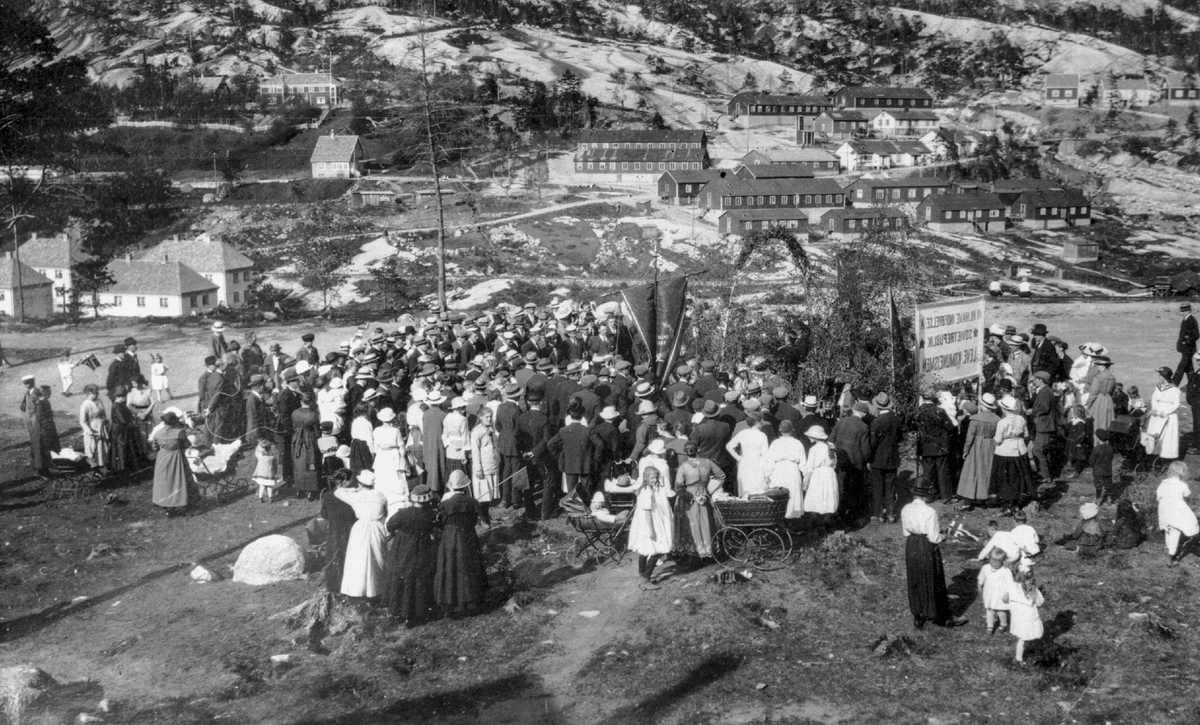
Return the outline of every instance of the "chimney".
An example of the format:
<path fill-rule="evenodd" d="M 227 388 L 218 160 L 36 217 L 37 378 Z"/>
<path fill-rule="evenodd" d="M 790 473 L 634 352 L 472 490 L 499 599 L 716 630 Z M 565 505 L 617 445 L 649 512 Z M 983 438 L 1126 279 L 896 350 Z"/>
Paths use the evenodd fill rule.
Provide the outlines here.
<path fill-rule="evenodd" d="M 38 233 L 36 232 L 32 232 L 30 237 L 30 241 L 34 241 L 38 239 Z"/>

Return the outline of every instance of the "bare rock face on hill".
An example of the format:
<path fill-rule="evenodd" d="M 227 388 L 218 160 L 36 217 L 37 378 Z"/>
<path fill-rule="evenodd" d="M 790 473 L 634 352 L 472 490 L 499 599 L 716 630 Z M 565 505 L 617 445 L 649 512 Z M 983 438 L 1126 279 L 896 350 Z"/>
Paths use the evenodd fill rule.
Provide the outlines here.
<path fill-rule="evenodd" d="M 233 581 L 257 586 L 305 578 L 305 550 L 294 540 L 284 535 L 271 535 L 256 540 L 244 548 L 234 566 Z"/>

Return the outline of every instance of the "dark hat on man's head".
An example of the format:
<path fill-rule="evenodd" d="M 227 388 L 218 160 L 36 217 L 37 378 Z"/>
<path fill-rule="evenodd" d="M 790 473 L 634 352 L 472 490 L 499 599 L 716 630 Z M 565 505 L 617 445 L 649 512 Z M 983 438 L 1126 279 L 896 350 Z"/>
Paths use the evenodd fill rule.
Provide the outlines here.
<path fill-rule="evenodd" d="M 718 403 L 712 400 L 705 400 L 702 411 L 705 416 L 709 418 L 716 417 L 720 409 Z"/>
<path fill-rule="evenodd" d="M 1171 368 L 1165 366 L 1158 368 L 1157 367 L 1156 372 L 1161 376 L 1169 380 L 1173 378 L 1174 372 Z"/>
<path fill-rule="evenodd" d="M 923 498 L 937 495 L 938 491 L 932 485 L 928 478 L 924 477 L 918 477 L 909 488 L 914 497 L 919 497 Z"/>
<path fill-rule="evenodd" d="M 215 365 L 217 362 L 217 357 L 210 355 L 205 357 L 204 361 L 204 365 L 208 366 L 209 365 Z"/>
<path fill-rule="evenodd" d="M 673 407 L 680 408 L 688 405 L 688 396 L 686 392 L 682 390 L 679 390 L 674 393 L 671 400 Z"/>
<path fill-rule="evenodd" d="M 1046 336 L 1048 331 L 1046 325 L 1042 323 L 1037 323 L 1033 325 L 1031 330 L 1031 334 L 1037 336 Z"/>
<path fill-rule="evenodd" d="M 126 346 L 123 344 L 118 344 L 113 347 L 113 354 L 121 354 L 126 352 Z"/>
<path fill-rule="evenodd" d="M 133 346 L 138 344 L 135 338 L 131 337 L 126 337 L 123 343 L 126 347 Z"/>
<path fill-rule="evenodd" d="M 1045 382 L 1049 383 L 1051 379 L 1051 376 L 1049 372 L 1042 370 L 1033 373 L 1033 377 L 1041 380 Z"/>
<path fill-rule="evenodd" d="M 315 335 L 312 333 L 304 333 L 301 338 L 303 342 L 311 342 L 315 340 Z"/>

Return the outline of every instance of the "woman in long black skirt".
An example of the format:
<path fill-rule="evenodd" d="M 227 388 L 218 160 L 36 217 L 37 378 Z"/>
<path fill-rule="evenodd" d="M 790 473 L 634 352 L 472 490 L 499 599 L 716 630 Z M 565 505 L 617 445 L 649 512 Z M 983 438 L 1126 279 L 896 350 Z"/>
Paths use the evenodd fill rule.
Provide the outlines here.
<path fill-rule="evenodd" d="M 1031 464 L 1027 456 L 1028 450 L 1027 444 L 1028 432 L 1025 418 L 1020 411 L 1020 404 L 1014 397 L 1005 395 L 999 403 L 1002 414 L 994 435 L 996 445 L 990 477 L 989 496 L 999 500 L 1003 508 L 1002 515 L 1011 516 L 1014 510 L 1036 495 Z"/>
<path fill-rule="evenodd" d="M 383 602 L 392 617 L 402 621 L 410 628 L 435 618 L 438 613 L 434 582 L 437 571 L 439 544 L 436 525 L 437 509 L 433 504 L 434 494 L 427 486 L 416 486 L 409 495 L 412 506 L 399 509 L 385 524 L 392 537 L 383 596 Z"/>
<path fill-rule="evenodd" d="M 906 563 L 908 599 L 916 628 L 921 629 L 927 621 L 941 626 L 962 626 L 967 620 L 951 616 L 942 558 L 938 545 L 943 538 L 937 513 L 929 503 L 937 498 L 938 492 L 925 477 L 917 480 L 912 490 L 914 500 L 901 510 L 901 521 L 906 542 Z"/>

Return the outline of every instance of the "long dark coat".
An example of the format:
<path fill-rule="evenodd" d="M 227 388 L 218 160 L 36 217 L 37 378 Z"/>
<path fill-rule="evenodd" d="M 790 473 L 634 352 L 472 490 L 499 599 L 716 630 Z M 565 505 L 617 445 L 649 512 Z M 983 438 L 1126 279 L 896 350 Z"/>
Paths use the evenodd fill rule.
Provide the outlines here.
<path fill-rule="evenodd" d="M 272 428 L 270 409 L 264 397 L 247 392 L 245 408 L 245 429 L 244 444 L 251 446 L 255 446 L 263 433 L 270 432 Z"/>
<path fill-rule="evenodd" d="M 293 468 L 293 481 L 297 492 L 315 493 L 321 489 L 321 456 L 317 447 L 317 440 L 319 433 L 319 416 L 316 411 L 306 408 L 300 408 L 292 414 L 293 433 L 291 447 L 291 457 Z"/>
<path fill-rule="evenodd" d="M 422 448 L 427 485 L 436 492 L 440 493 L 443 489 L 448 470 L 445 449 L 442 443 L 442 426 L 446 413 L 441 408 L 434 406 L 424 412 L 421 429 L 423 444 Z"/>
<path fill-rule="evenodd" d="M 391 615 L 412 625 L 434 618 L 437 613 L 437 600 L 434 584 L 438 568 L 439 546 L 436 524 L 437 510 L 431 505 L 419 505 L 398 510 L 387 522 L 386 527 L 392 536 L 382 600 Z"/>
<path fill-rule="evenodd" d="M 466 493 L 458 493 L 442 501 L 439 507 L 439 515 L 443 522 L 443 534 L 438 550 L 437 569 L 434 582 L 437 602 L 446 612 L 463 612 L 478 608 L 481 603 L 486 585 L 486 575 L 480 545 L 475 529 L 478 519 L 478 502 Z"/>
<path fill-rule="evenodd" d="M 596 437 L 592 430 L 578 422 L 574 422 L 558 431 L 548 442 L 549 449 L 555 457 L 559 471 L 564 474 L 588 476 L 593 472 L 596 459 L 596 447 L 604 445 Z"/>
<path fill-rule="evenodd" d="M 124 402 L 114 402 L 111 411 L 110 469 L 116 472 L 134 472 L 145 466 L 147 462 L 140 436 L 140 425 Z"/>
<path fill-rule="evenodd" d="M 352 528 L 357 519 L 352 507 L 336 497 L 332 491 L 325 491 L 322 495 L 320 516 L 328 521 L 328 537 L 326 545 L 325 587 L 328 592 L 340 593 L 347 548 Z"/>
<path fill-rule="evenodd" d="M 25 414 L 27 431 L 30 439 L 31 464 L 35 471 L 42 471 L 50 467 L 51 451 L 57 451 L 61 448 L 49 401 L 31 391 L 25 394 L 20 405 L 21 412 Z"/>

